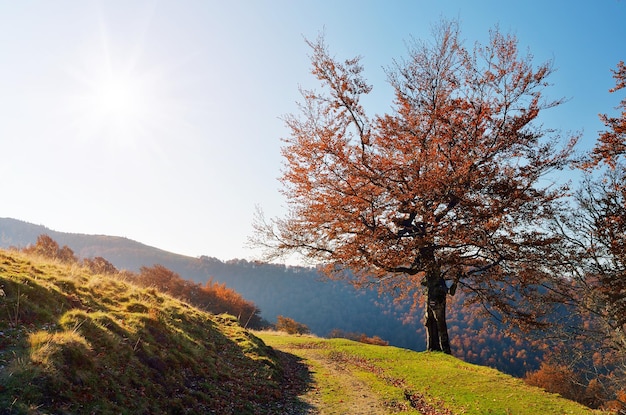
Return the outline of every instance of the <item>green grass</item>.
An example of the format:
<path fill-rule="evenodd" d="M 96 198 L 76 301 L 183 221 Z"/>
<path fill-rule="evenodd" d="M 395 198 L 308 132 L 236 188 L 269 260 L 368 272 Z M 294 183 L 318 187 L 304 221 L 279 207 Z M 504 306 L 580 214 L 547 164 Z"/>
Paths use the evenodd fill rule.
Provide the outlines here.
<path fill-rule="evenodd" d="M 0 251 L 0 406 L 2 414 L 94 413 L 105 414 L 198 413 L 242 414 L 274 413 L 272 406 L 281 395 L 281 369 L 273 351 L 260 340 L 240 327 L 234 317 L 206 313 L 152 289 L 141 288 L 116 277 L 93 274 L 78 265 L 67 265 L 10 251 Z"/>
<path fill-rule="evenodd" d="M 426 404 L 442 413 L 467 414 L 540 414 L 548 415 L 579 414 L 596 414 L 600 413 L 576 403 L 527 385 L 521 380 L 489 368 L 470 364 L 443 353 L 416 352 L 400 348 L 369 345 L 341 339 L 320 339 L 316 338 L 278 335 L 260 332 L 259 336 L 268 344 L 278 349 L 284 349 L 296 354 L 314 348 L 326 354 L 327 358 L 351 366 L 352 374 L 367 382 L 389 407 L 405 408 L 405 413 L 420 413 L 406 407 L 407 395 L 419 397 Z"/>

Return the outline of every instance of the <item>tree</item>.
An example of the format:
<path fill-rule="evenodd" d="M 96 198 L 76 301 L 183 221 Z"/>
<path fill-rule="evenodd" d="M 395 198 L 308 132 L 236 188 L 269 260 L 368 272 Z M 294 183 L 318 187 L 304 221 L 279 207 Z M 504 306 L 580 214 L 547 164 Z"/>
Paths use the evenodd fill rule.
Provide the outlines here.
<path fill-rule="evenodd" d="M 626 151 L 626 98 L 616 107 L 621 110 L 621 117 L 610 117 L 604 113 L 599 116 L 608 129 L 600 133 L 598 141 L 581 167 L 585 170 L 584 178 L 574 198 L 572 207 L 556 217 L 554 227 L 560 241 L 552 270 L 553 279 L 545 296 L 538 299 L 543 303 L 548 302 L 559 305 L 566 310 L 562 315 L 559 326 L 554 328 L 553 335 L 561 344 L 565 340 L 568 350 L 560 356 L 556 353 L 553 359 L 562 358 L 569 365 L 576 365 L 579 371 L 587 371 L 607 389 L 607 395 L 615 398 L 615 404 L 619 403 L 618 391 L 622 388 L 626 379 L 626 166 L 623 161 Z M 608 91 L 614 93 L 626 87 L 626 66 L 621 61 L 613 72 L 617 85 Z M 626 406 L 626 402 L 621 402 L 623 411 Z"/>
<path fill-rule="evenodd" d="M 557 231 L 562 238 L 560 246 L 560 258 L 552 274 L 557 282 L 551 286 L 552 291 L 550 295 L 556 302 L 577 308 L 579 314 L 586 316 L 580 320 L 599 320 L 601 328 L 596 324 L 588 323 L 590 335 L 599 343 L 612 350 L 622 350 L 626 359 L 626 221 L 626 187 L 622 184 L 626 173 L 626 167 L 617 163 L 615 168 L 594 179 L 592 175 L 587 174 L 580 188 L 575 195 L 575 207 L 560 217 Z"/>
<path fill-rule="evenodd" d="M 57 242 L 49 236 L 45 234 L 38 235 L 38 237 L 35 245 L 30 245 L 24 248 L 24 252 L 34 254 L 40 255 L 47 258 L 60 260 L 61 262 L 70 263 L 75 263 L 77 260 L 72 249 L 65 245 L 61 248 Z"/>
<path fill-rule="evenodd" d="M 577 379 L 577 374 L 570 368 L 562 366 L 552 365 L 546 363 L 542 363 L 540 369 L 526 374 L 524 378 L 527 383 L 533 386 L 541 387 L 552 393 L 557 393 L 567 399 L 575 401 L 583 396 L 584 392 L 584 388 L 574 380 Z"/>
<path fill-rule="evenodd" d="M 156 264 L 152 267 L 141 266 L 139 275 L 138 273 L 134 280 L 137 284 L 147 287 L 153 287 L 162 292 L 180 298 L 185 291 L 186 285 L 191 283 L 182 279 L 180 275 L 160 264 Z"/>
<path fill-rule="evenodd" d="M 600 114 L 600 118 L 608 129 L 600 134 L 598 142 L 592 151 L 591 157 L 592 165 L 598 165 L 602 160 L 614 168 L 615 160 L 626 154 L 626 98 L 623 98 L 617 108 L 621 110 L 621 117 L 610 117 L 606 114 Z M 626 66 L 622 60 L 617 66 L 617 70 L 613 70 L 613 76 L 616 81 L 616 86 L 608 91 L 614 93 L 626 87 Z"/>
<path fill-rule="evenodd" d="M 24 252 L 36 254 L 48 258 L 54 259 L 58 257 L 58 252 L 60 248 L 57 242 L 49 236 L 45 234 L 40 234 L 37 238 L 35 245 L 30 245 L 24 248 Z"/>
<path fill-rule="evenodd" d="M 275 326 L 276 330 L 285 332 L 289 334 L 299 334 L 297 335 L 309 334 L 310 332 L 309 328 L 305 325 L 301 323 L 297 322 L 291 318 L 280 315 L 277 318 L 277 322 Z"/>
<path fill-rule="evenodd" d="M 119 272 L 115 266 L 110 262 L 102 257 L 98 256 L 94 258 L 87 258 L 83 259 L 83 265 L 90 269 L 94 274 L 116 274 Z"/>
<path fill-rule="evenodd" d="M 256 329 L 260 329 L 268 325 L 260 316 L 261 310 L 252 302 L 247 300 L 234 290 L 227 287 L 225 283 L 216 283 L 211 277 L 201 289 L 196 297 L 204 299 L 204 306 L 211 311 L 215 313 L 228 313 L 237 317 L 239 321 L 244 328 L 248 327 Z"/>
<path fill-rule="evenodd" d="M 530 385 L 540 387 L 552 393 L 557 393 L 567 399 L 578 402 L 592 408 L 596 408 L 600 407 L 605 399 L 599 386 L 596 381 L 587 382 L 580 374 L 570 367 L 548 364 L 544 362 L 541 365 L 540 369 L 526 374 L 524 380 Z"/>
<path fill-rule="evenodd" d="M 254 303 L 245 299 L 238 293 L 232 289 L 226 287 L 225 283 L 220 284 L 209 279 L 204 286 L 198 283 L 183 279 L 180 275 L 161 265 L 157 264 L 152 267 L 141 267 L 140 274 L 132 276 L 132 280 L 137 284 L 146 287 L 153 287 L 163 292 L 187 302 L 202 309 L 216 314 L 223 313 L 228 313 L 236 317 L 242 326 L 251 328 L 260 329 L 269 325 L 260 316 L 261 311 Z"/>
<path fill-rule="evenodd" d="M 585 196 L 578 197 L 579 205 L 587 215 L 589 242 L 584 246 L 588 265 L 585 270 L 587 282 L 592 281 L 594 295 L 599 297 L 596 302 L 603 322 L 610 334 L 610 342 L 622 353 L 624 374 L 626 375 L 626 165 L 622 162 L 626 153 L 626 98 L 623 98 L 617 108 L 621 113 L 619 117 L 610 117 L 604 113 L 599 116 L 608 129 L 601 133 L 591 154 L 592 166 L 596 167 L 603 162 L 610 166 L 610 171 L 604 171 L 600 178 L 594 183 L 587 182 Z M 612 72 L 617 84 L 609 92 L 614 93 L 626 87 L 626 66 L 622 60 Z"/>
<path fill-rule="evenodd" d="M 622 185 L 626 168 L 617 162 L 614 169 L 605 170 L 598 178 L 587 172 L 580 187 L 574 195 L 573 206 L 555 218 L 555 231 L 561 240 L 553 255 L 554 263 L 551 267 L 552 281 L 546 284 L 547 290 L 536 299 L 541 305 L 556 304 L 558 312 L 550 330 L 551 354 L 547 357 L 558 365 L 566 365 L 575 369 L 577 375 L 584 374 L 587 379 L 594 379 L 597 385 L 603 387 L 603 394 L 614 399 L 626 378 L 626 223 L 623 219 L 626 215 L 626 188 Z"/>
<path fill-rule="evenodd" d="M 434 43 L 413 41 L 408 48 L 408 59 L 396 61 L 386 72 L 395 97 L 392 113 L 370 117 L 360 100 L 373 89 L 362 76 L 363 68 L 358 57 L 341 62 L 331 57 L 323 38 L 308 43 L 312 50 L 312 72 L 324 87 L 323 92 L 303 90 L 299 113 L 284 118 L 290 133 L 281 151 L 286 162 L 282 182 L 289 209 L 287 217 L 268 220 L 258 211 L 252 243 L 266 248 L 267 259 L 295 252 L 319 264 L 329 277 L 346 278 L 356 285 L 373 284 L 402 300 L 411 300 L 415 308 L 424 298 L 428 349 L 451 353 L 445 317 L 446 295 L 462 288 L 472 301 L 484 301 L 495 313 L 529 321 L 536 319 L 533 310 L 518 305 L 528 290 L 535 290 L 542 275 L 538 270 L 545 257 L 544 247 L 550 242 L 537 226 L 553 215 L 553 204 L 562 196 L 565 188 L 545 180 L 548 173 L 566 166 L 577 137 L 559 149 L 560 136 L 534 123 L 541 111 L 561 104 L 563 100 L 545 101 L 542 95 L 552 70 L 549 61 L 534 69 L 531 55 L 519 56 L 516 38 L 492 29 L 489 44 L 468 50 L 461 42 L 457 22 L 443 22 L 433 30 Z"/>

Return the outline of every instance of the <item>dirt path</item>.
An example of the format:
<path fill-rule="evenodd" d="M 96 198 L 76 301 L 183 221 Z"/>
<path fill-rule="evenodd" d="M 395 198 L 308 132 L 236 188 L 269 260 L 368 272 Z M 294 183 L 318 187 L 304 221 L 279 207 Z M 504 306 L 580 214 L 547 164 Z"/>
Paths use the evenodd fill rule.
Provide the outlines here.
<path fill-rule="evenodd" d="M 294 345 L 281 346 L 279 349 L 283 352 L 298 356 L 308 368 L 310 379 L 309 386 L 305 393 L 300 395 L 299 399 L 304 403 L 301 414 L 338 415 L 350 414 L 355 415 L 379 415 L 388 414 L 389 410 L 384 408 L 383 403 L 364 381 L 355 376 L 348 366 L 332 359 L 328 355 L 322 348 L 317 348 L 310 344 L 305 347 Z"/>

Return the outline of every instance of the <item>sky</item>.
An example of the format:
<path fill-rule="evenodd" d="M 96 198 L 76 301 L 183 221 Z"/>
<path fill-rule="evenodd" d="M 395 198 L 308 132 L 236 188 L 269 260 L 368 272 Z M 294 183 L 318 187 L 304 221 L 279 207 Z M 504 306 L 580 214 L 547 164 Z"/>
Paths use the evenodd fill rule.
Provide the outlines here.
<path fill-rule="evenodd" d="M 546 93 L 549 98 L 569 98 L 564 105 L 541 114 L 543 125 L 560 130 L 563 135 L 582 132 L 579 151 L 589 150 L 602 127 L 598 113 L 614 114 L 621 97 L 607 91 L 615 84 L 610 72 L 626 55 L 626 0 L 531 0 L 527 1 L 439 0 L 266 0 L 230 1 L 218 0 L 72 0 L 0 0 L 0 216 L 23 220 L 63 232 L 122 236 L 175 253 L 196 257 L 205 255 L 225 260 L 236 258 L 254 259 L 259 253 L 246 247 L 257 205 L 270 217 L 284 216 L 286 203 L 280 192 L 281 140 L 289 135 L 281 117 L 298 111 L 299 89 L 317 86 L 310 72 L 309 49 L 305 42 L 323 32 L 332 54 L 340 59 L 362 56 L 366 78 L 374 87 L 366 108 L 371 114 L 389 112 L 393 98 L 383 69 L 406 55 L 406 42 L 412 38 L 430 41 L 432 26 L 442 19 L 457 19 L 467 45 L 486 42 L 491 28 L 516 35 L 522 50 L 532 53 L 537 65 L 551 59 L 556 70 Z"/>

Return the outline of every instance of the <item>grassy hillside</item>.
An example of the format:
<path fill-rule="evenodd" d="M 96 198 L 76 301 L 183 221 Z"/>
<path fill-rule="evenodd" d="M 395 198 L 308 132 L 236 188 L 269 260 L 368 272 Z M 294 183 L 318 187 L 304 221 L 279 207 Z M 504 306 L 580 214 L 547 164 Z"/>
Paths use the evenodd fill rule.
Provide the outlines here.
<path fill-rule="evenodd" d="M 117 277 L 92 274 L 85 268 L 0 249 L 0 414 L 197 414 L 386 414 L 395 413 L 418 414 L 593 414 L 591 410 L 526 385 L 521 381 L 488 368 L 468 364 L 447 355 L 414 352 L 399 348 L 367 345 L 340 339 L 327 340 L 311 337 L 286 336 L 263 332 L 253 334 L 241 328 L 234 317 L 208 314 L 150 288 L 140 288 Z"/>
<path fill-rule="evenodd" d="M 278 413 L 275 408 L 282 399 L 282 371 L 278 356 L 257 338 L 241 328 L 233 317 L 210 315 L 152 289 L 143 289 L 110 276 L 94 275 L 80 266 L 57 263 L 14 252 L 0 250 L 0 414 L 88 413 L 109 414 L 203 413 L 232 414 Z"/>

